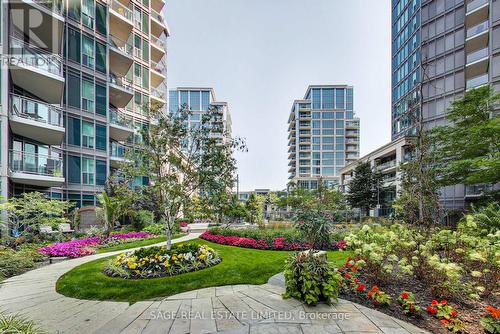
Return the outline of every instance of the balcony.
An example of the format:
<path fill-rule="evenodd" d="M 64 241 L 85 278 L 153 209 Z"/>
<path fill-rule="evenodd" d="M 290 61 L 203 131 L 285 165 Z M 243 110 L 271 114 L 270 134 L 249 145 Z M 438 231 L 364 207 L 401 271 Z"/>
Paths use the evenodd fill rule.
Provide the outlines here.
<path fill-rule="evenodd" d="M 467 26 L 473 26 L 479 23 L 488 19 L 489 17 L 489 0 L 472 0 L 467 3 L 466 8 L 466 22 L 465 20 Z"/>
<path fill-rule="evenodd" d="M 126 162 L 129 161 L 126 157 L 127 148 L 125 145 L 115 142 L 111 142 L 110 145 L 110 167 L 115 168 L 120 168 L 121 165 Z"/>
<path fill-rule="evenodd" d="M 466 38 L 466 53 L 470 53 L 476 50 L 482 49 L 488 47 L 489 37 L 489 24 L 488 20 L 478 24 L 467 29 Z"/>
<path fill-rule="evenodd" d="M 151 54 L 151 58 L 154 62 L 158 62 L 165 56 L 166 52 L 166 42 L 164 38 L 152 35 L 150 36 Z"/>
<path fill-rule="evenodd" d="M 109 54 L 110 72 L 123 76 L 127 74 L 129 70 L 133 63 L 133 48 L 132 43 L 122 40 L 115 36 L 110 35 L 108 36 Z"/>
<path fill-rule="evenodd" d="M 64 138 L 65 130 L 63 123 L 62 112 L 62 108 L 39 101 L 13 94 L 10 94 L 9 122 L 12 132 L 24 137 L 33 139 L 39 142 L 51 145 L 60 145 Z"/>
<path fill-rule="evenodd" d="M 22 26 L 27 22 L 32 22 L 36 16 L 37 26 L 29 28 L 31 33 L 32 42 L 48 52 L 57 54 L 61 52 L 62 39 L 65 21 L 64 16 L 64 5 L 67 1 L 57 0 L 15 0 L 9 2 L 12 20 L 11 21 L 13 27 L 12 31 L 18 30 L 25 31 L 27 26 Z"/>
<path fill-rule="evenodd" d="M 116 75 L 110 74 L 109 77 L 109 101 L 112 105 L 116 107 L 121 108 L 125 107 L 133 97 L 133 93 L 132 84 L 130 80 L 123 76 Z"/>
<path fill-rule="evenodd" d="M 151 68 L 150 66 L 151 72 L 151 86 L 156 87 L 158 87 L 166 78 L 166 66 L 164 62 L 157 63 L 151 62 Z"/>
<path fill-rule="evenodd" d="M 165 0 L 151 0 L 151 6 L 155 11 L 160 12 L 162 8 L 163 8 L 165 4 Z"/>
<path fill-rule="evenodd" d="M 396 160 L 391 160 L 380 164 L 376 166 L 376 169 L 379 171 L 384 171 L 396 167 Z"/>
<path fill-rule="evenodd" d="M 348 143 L 359 143 L 359 138 L 346 138 L 345 142 Z"/>
<path fill-rule="evenodd" d="M 346 133 L 346 137 L 359 137 L 360 132 L 357 130 L 347 130 Z"/>
<path fill-rule="evenodd" d="M 472 198 L 478 198 L 484 196 L 484 194 L 492 191 L 494 187 L 490 184 L 476 184 L 474 185 L 466 185 L 465 188 L 465 198 L 471 199 Z"/>
<path fill-rule="evenodd" d="M 154 87 L 151 87 L 150 93 L 152 94 L 150 96 L 152 100 L 156 101 L 156 104 L 157 102 L 159 106 L 163 106 L 166 102 L 166 97 L 165 90 L 164 86 L 163 89 L 159 89 Z"/>
<path fill-rule="evenodd" d="M 132 31 L 134 25 L 133 20 L 133 14 L 132 10 L 118 0 L 108 0 L 109 8 L 109 21 L 110 33 L 122 40 L 128 40 L 129 35 Z"/>
<path fill-rule="evenodd" d="M 345 124 L 346 129 L 359 129 L 359 121 L 346 121 Z"/>
<path fill-rule="evenodd" d="M 10 53 L 12 58 L 9 65 L 13 83 L 18 86 L 50 103 L 59 104 L 61 103 L 65 80 L 63 76 L 62 65 L 62 60 L 60 56 L 56 54 L 49 53 L 43 50 L 32 46 L 14 37 L 10 37 Z"/>
<path fill-rule="evenodd" d="M 466 61 L 466 78 L 470 78 L 479 76 L 488 73 L 489 69 L 489 49 L 487 46 L 486 48 L 478 50 L 474 52 L 467 54 Z"/>
<path fill-rule="evenodd" d="M 54 187 L 61 186 L 65 180 L 62 174 L 62 158 L 45 155 L 35 153 L 10 150 L 9 153 L 9 170 L 11 180 L 16 183 L 32 185 L 44 187 Z"/>
<path fill-rule="evenodd" d="M 159 12 L 151 8 L 150 14 L 151 28 L 151 33 L 155 36 L 159 37 L 164 32 L 166 33 L 165 34 L 169 35 L 168 27 L 165 22 L 163 15 Z"/>
<path fill-rule="evenodd" d="M 132 119 L 124 114 L 113 108 L 110 108 L 109 133 L 110 138 L 112 138 L 118 141 L 125 141 L 131 135 L 133 135 L 134 131 Z"/>
<path fill-rule="evenodd" d="M 475 77 L 470 79 L 466 81 L 466 88 L 467 90 L 477 88 L 484 85 L 488 84 L 489 80 L 489 76 L 486 72 L 486 74 Z"/>

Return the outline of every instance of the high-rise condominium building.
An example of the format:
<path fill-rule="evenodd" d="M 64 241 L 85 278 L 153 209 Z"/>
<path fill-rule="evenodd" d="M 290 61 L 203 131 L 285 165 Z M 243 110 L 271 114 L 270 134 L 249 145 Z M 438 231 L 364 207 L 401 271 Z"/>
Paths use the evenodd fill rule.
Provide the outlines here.
<path fill-rule="evenodd" d="M 304 99 L 294 101 L 292 107 L 288 121 L 288 143 L 289 179 L 299 187 L 309 189 L 316 189 L 321 179 L 325 186 L 331 187 L 339 183 L 340 170 L 347 164 L 359 158 L 359 119 L 354 117 L 353 96 L 353 87 L 344 85 L 316 85 L 308 87 Z"/>
<path fill-rule="evenodd" d="M 169 91 L 169 111 L 172 113 L 176 113 L 182 108 L 188 108 L 190 112 L 189 118 L 187 121 L 189 127 L 195 127 L 200 125 L 202 115 L 207 112 L 210 108 L 216 108 L 218 115 L 211 120 L 215 126 L 212 128 L 214 129 L 213 134 L 214 137 L 224 141 L 231 137 L 232 133 L 232 122 L 230 113 L 227 102 L 222 102 L 216 101 L 214 89 L 210 88 L 183 87 L 179 87 L 176 89 Z"/>
<path fill-rule="evenodd" d="M 408 101 L 415 97 L 420 83 L 422 83 L 423 102 L 422 115 L 427 128 L 445 124 L 446 111 L 452 101 L 463 94 L 466 90 L 489 84 L 497 88 L 500 80 L 500 1 L 488 0 L 392 0 L 392 138 L 395 139 L 407 133 L 412 133 L 412 121 L 407 117 Z M 478 188 L 473 186 L 465 187 L 461 185 L 443 188 L 441 199 L 445 208 L 462 208 L 468 198 L 473 198 L 478 195 Z"/>
<path fill-rule="evenodd" d="M 107 178 L 124 158 L 126 148 L 141 140 L 137 130 L 149 126 L 148 109 L 153 104 L 160 106 L 166 104 L 166 73 L 165 68 L 166 42 L 169 32 L 162 14 L 165 0 L 63 0 L 33 1 L 16 0 L 4 2 L 1 15 L 1 46 L 4 59 L 1 71 L 1 125 L 0 130 L 1 146 L 1 195 L 5 198 L 29 191 L 39 191 L 54 199 L 65 199 L 73 201 L 79 206 L 91 206 L 96 204 L 96 194 L 102 192 Z"/>

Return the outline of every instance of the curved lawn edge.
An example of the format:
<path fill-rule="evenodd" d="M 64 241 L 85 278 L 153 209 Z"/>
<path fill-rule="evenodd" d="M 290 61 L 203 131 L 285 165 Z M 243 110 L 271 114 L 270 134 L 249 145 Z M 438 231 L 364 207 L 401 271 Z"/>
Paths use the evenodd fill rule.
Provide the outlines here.
<path fill-rule="evenodd" d="M 116 255 L 88 262 L 67 272 L 59 278 L 56 284 L 56 291 L 65 296 L 80 299 L 108 301 L 121 301 L 134 302 L 166 297 L 180 293 L 207 287 L 242 284 L 253 284 L 258 285 L 266 283 L 270 277 L 282 271 L 285 260 L 291 252 L 287 251 L 270 251 L 220 245 L 203 240 L 193 240 L 188 243 L 206 244 L 218 251 L 223 261 L 217 265 L 201 270 L 168 277 L 152 278 L 145 280 L 134 280 L 110 277 L 101 272 L 107 261 Z M 329 251 L 328 256 L 329 260 L 341 264 L 348 258 L 349 252 Z"/>

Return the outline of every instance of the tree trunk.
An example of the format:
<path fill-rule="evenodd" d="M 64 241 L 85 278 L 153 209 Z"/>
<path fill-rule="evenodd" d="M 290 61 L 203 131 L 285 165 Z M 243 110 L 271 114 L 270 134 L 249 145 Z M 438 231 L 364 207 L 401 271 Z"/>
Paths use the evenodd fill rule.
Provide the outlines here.
<path fill-rule="evenodd" d="M 174 218 L 170 216 L 171 215 L 167 213 L 166 216 L 167 220 L 165 223 L 165 231 L 167 240 L 166 242 L 166 246 L 167 250 L 170 250 L 171 249 L 172 241 L 172 229 Z"/>

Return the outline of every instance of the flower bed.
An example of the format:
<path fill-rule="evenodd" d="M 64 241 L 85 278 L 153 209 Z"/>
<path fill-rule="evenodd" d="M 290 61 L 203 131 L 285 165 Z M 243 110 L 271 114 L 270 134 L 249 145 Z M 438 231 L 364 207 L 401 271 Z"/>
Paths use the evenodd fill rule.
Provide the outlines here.
<path fill-rule="evenodd" d="M 397 224 L 387 227 L 371 227 L 367 225 L 346 238 L 347 246 L 356 255 L 339 270 L 343 278 L 343 286 L 342 297 L 377 309 L 392 316 L 411 322 L 434 333 L 485 333 L 482 327 L 500 325 L 497 318 L 492 315 L 488 318 L 488 312 L 498 306 L 498 296 L 500 292 L 498 282 L 500 275 L 499 248 L 500 232 L 482 228 L 472 214 L 459 223 L 455 230 L 440 228 L 419 229 L 414 227 Z"/>
<path fill-rule="evenodd" d="M 221 262 L 221 259 L 215 250 L 205 245 L 187 244 L 181 244 L 179 245 L 173 245 L 171 250 L 167 250 L 165 246 L 158 247 L 142 248 L 135 251 L 121 254 L 114 259 L 109 261 L 103 272 L 109 276 L 116 277 L 137 279 L 140 278 L 149 278 L 171 276 L 207 268 Z"/>
<path fill-rule="evenodd" d="M 290 241 L 285 237 L 275 237 L 271 239 L 267 238 L 267 240 L 263 238 L 258 239 L 233 235 L 213 234 L 219 230 L 213 230 L 205 231 L 199 238 L 219 244 L 255 249 L 278 250 L 303 250 L 309 248 L 309 244 L 305 242 L 301 242 L 297 240 Z M 337 241 L 333 241 L 322 247 L 325 250 L 332 250 L 345 249 L 346 244 L 344 240 Z"/>
<path fill-rule="evenodd" d="M 72 240 L 65 242 L 52 244 L 39 249 L 39 252 L 51 257 L 65 257 L 76 258 L 88 255 L 94 254 L 97 247 L 98 248 L 109 247 L 126 242 L 130 242 L 151 237 L 154 235 L 144 232 L 130 232 L 126 233 L 112 234 L 108 237 L 91 237 L 80 239 Z"/>

